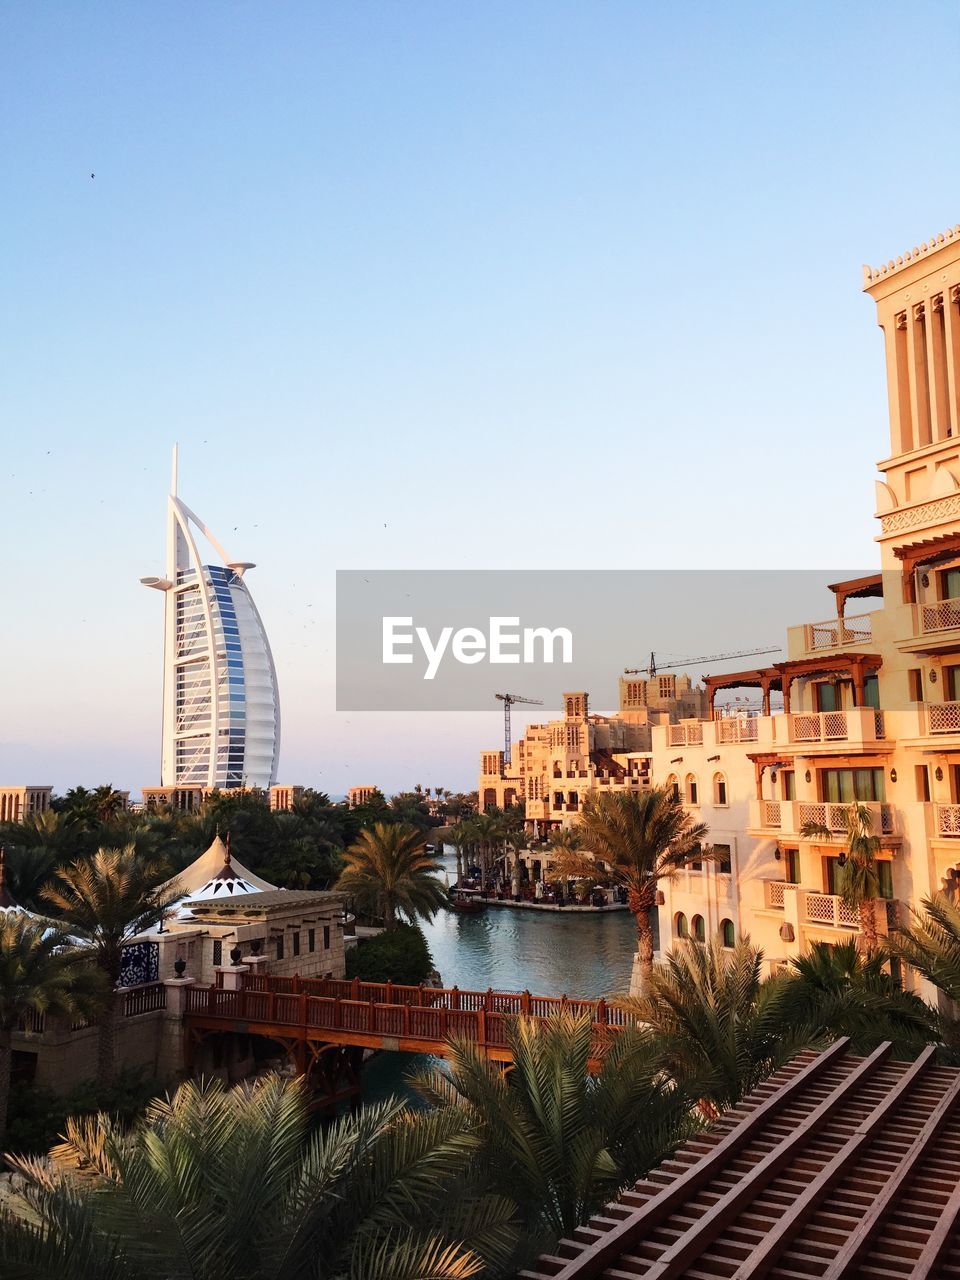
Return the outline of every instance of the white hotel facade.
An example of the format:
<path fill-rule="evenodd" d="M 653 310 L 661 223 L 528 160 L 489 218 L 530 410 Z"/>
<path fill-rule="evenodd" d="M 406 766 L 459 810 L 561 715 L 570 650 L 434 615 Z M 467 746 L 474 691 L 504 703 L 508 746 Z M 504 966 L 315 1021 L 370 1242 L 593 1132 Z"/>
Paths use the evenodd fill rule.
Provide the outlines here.
<path fill-rule="evenodd" d="M 140 581 L 164 594 L 164 635 L 161 788 L 144 788 L 144 798 L 175 789 L 180 796 L 193 797 L 211 789 L 270 788 L 276 781 L 280 741 L 280 707 L 275 667 L 263 625 L 244 578 L 254 564 L 230 558 L 217 539 L 177 495 L 177 452 L 175 448 L 171 489 L 167 506 L 166 572 L 164 578 L 146 577 Z M 219 557 L 220 563 L 204 562 L 195 535 L 200 534 Z M 175 803 L 172 794 L 161 798 Z"/>

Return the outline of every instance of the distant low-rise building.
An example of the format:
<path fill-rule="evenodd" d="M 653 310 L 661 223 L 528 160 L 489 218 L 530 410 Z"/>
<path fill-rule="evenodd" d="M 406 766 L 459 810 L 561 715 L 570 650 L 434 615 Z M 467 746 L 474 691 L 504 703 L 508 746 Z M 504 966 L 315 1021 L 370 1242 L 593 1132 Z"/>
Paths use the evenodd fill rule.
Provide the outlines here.
<path fill-rule="evenodd" d="M 19 822 L 30 816 L 42 813 L 49 808 L 53 789 L 52 786 L 31 786 L 10 786 L 0 787 L 0 822 Z"/>
<path fill-rule="evenodd" d="M 357 785 L 349 788 L 347 795 L 348 803 L 349 807 L 354 808 L 362 806 L 371 802 L 378 793 L 379 789 L 375 786 L 371 785 Z"/>
<path fill-rule="evenodd" d="M 305 787 L 301 785 L 272 785 L 269 792 L 269 803 L 271 811 L 291 811 L 304 794 Z"/>

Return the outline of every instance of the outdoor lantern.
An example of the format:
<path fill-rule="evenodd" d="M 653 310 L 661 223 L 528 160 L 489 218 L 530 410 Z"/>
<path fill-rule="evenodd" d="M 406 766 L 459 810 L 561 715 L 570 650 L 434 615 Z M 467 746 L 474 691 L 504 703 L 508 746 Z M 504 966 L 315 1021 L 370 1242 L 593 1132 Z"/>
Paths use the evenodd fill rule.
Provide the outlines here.
<path fill-rule="evenodd" d="M 893 784 L 897 782 L 897 773 L 896 768 L 892 768 L 890 772 L 890 780 Z"/>
<path fill-rule="evenodd" d="M 811 771 L 807 769 L 804 776 L 805 778 L 805 782 L 809 784 L 812 778 Z"/>
<path fill-rule="evenodd" d="M 779 935 L 784 942 L 793 942 L 795 937 L 794 927 L 791 923 L 786 922 L 780 926 Z"/>
<path fill-rule="evenodd" d="M 943 780 L 943 772 L 942 768 L 938 765 L 935 771 L 935 779 L 939 782 Z"/>
<path fill-rule="evenodd" d="M 230 957 L 231 961 L 234 966 L 239 966 L 242 959 L 242 951 L 239 944 L 233 947 L 230 952 Z"/>
<path fill-rule="evenodd" d="M 182 978 L 186 969 L 186 961 L 182 956 L 177 958 L 174 964 L 174 968 L 177 978 Z"/>
<path fill-rule="evenodd" d="M 250 947 L 251 954 L 255 955 L 259 955 L 262 947 L 262 940 L 259 938 L 251 940 Z"/>
<path fill-rule="evenodd" d="M 935 669 L 931 669 L 929 673 L 929 679 L 931 683 L 937 683 L 937 673 Z"/>
<path fill-rule="evenodd" d="M 663 891 L 658 890 L 656 894 L 656 905 L 661 906 L 665 905 L 665 896 Z"/>

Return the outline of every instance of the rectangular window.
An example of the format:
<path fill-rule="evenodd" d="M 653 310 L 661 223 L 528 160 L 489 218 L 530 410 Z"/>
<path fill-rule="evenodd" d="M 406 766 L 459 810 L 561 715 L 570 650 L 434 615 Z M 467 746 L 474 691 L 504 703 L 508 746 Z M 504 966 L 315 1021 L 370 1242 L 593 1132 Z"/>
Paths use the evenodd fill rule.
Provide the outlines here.
<path fill-rule="evenodd" d="M 276 955 L 276 960 L 281 962 L 284 958 L 284 939 L 282 934 L 275 939 Z"/>
<path fill-rule="evenodd" d="M 931 794 L 929 768 L 927 765 L 915 765 L 916 789 L 916 797 L 918 801 L 927 802 L 931 801 Z"/>
<path fill-rule="evenodd" d="M 883 768 L 864 768 L 862 769 L 825 769 L 818 771 L 821 794 L 821 801 L 838 804 L 849 804 L 855 801 L 881 801 L 885 799 Z"/>
<path fill-rule="evenodd" d="M 294 956 L 298 956 L 300 953 L 300 932 L 298 931 L 293 933 L 292 938 L 292 951 Z"/>
<path fill-rule="evenodd" d="M 796 799 L 795 788 L 795 775 L 792 770 L 788 770 L 781 773 L 780 777 L 781 781 L 781 796 L 784 801 L 792 801 Z"/>
<path fill-rule="evenodd" d="M 717 844 L 713 846 L 718 857 L 717 865 L 718 871 L 722 874 L 731 874 L 731 850 L 729 845 Z"/>
<path fill-rule="evenodd" d="M 784 872 L 784 877 L 786 882 L 792 884 L 800 884 L 799 865 L 799 850 L 790 848 L 783 850 Z"/>
<path fill-rule="evenodd" d="M 823 857 L 824 885 L 825 892 L 832 895 L 839 895 L 839 880 L 840 872 L 839 859 L 836 857 Z"/>
<path fill-rule="evenodd" d="M 923 689 L 922 670 L 918 668 L 908 670 L 907 674 L 908 678 L 908 692 L 909 700 L 915 703 L 923 701 Z"/>
<path fill-rule="evenodd" d="M 960 701 L 960 665 L 953 665 L 946 668 L 945 673 L 945 686 L 949 701 Z"/>
<path fill-rule="evenodd" d="M 878 710 L 880 709 L 880 701 L 878 676 L 874 673 L 866 678 L 864 685 L 864 706 Z"/>
<path fill-rule="evenodd" d="M 218 938 L 213 940 L 213 965 L 218 966 L 222 965 L 222 940 Z"/>
<path fill-rule="evenodd" d="M 893 891 L 892 866 L 892 862 L 878 860 L 876 864 L 878 877 L 880 897 L 884 899 L 892 899 L 894 895 Z"/>
<path fill-rule="evenodd" d="M 312 953 L 315 951 L 315 929 L 311 928 L 308 931 L 308 951 Z"/>
<path fill-rule="evenodd" d="M 323 926 L 323 946 L 324 950 L 329 950 L 330 944 L 330 926 Z"/>

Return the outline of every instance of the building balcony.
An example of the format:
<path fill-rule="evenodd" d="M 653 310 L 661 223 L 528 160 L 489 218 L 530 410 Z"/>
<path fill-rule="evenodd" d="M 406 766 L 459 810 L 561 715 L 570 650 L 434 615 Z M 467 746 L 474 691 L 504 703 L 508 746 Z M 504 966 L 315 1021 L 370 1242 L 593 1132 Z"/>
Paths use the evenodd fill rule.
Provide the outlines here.
<path fill-rule="evenodd" d="M 960 646 L 960 597 L 913 603 L 912 608 L 912 634 L 897 642 L 899 648 L 906 653 L 922 653 L 955 652 Z"/>
<path fill-rule="evenodd" d="M 764 880 L 764 907 L 769 910 L 783 911 L 785 907 L 785 897 L 788 887 L 787 882 L 782 880 Z"/>
<path fill-rule="evenodd" d="M 773 716 L 731 716 L 708 721 L 689 721 L 665 726 L 667 749 L 697 746 L 711 748 L 740 743 L 757 748 L 802 749 L 804 754 L 811 754 L 810 748 L 820 744 L 826 754 L 836 750 L 869 749 L 885 739 L 886 724 L 884 712 L 868 707 L 856 707 L 838 711 L 780 713 Z"/>
<path fill-rule="evenodd" d="M 884 712 L 867 707 L 858 707 L 846 710 L 834 711 L 791 713 L 776 717 L 778 722 L 783 722 L 784 734 L 781 738 L 778 725 L 777 739 L 789 744 L 804 745 L 819 743 L 863 746 L 884 740 L 885 728 Z"/>
<path fill-rule="evenodd" d="M 920 717 L 920 731 L 922 736 L 937 736 L 953 734 L 960 734 L 960 701 L 922 703 L 919 707 Z"/>
<path fill-rule="evenodd" d="M 749 830 L 761 834 L 800 837 L 800 832 L 808 823 L 827 828 L 831 833 L 830 838 L 844 838 L 847 832 L 847 816 L 851 805 L 847 803 L 766 800 L 760 799 L 750 801 Z M 877 802 L 859 802 L 872 814 L 874 835 L 891 836 L 896 834 L 896 812 L 891 804 Z"/>
<path fill-rule="evenodd" d="M 803 625 L 803 643 L 805 652 L 810 655 L 849 648 L 861 647 L 870 644 L 873 638 L 872 615 L 866 614 L 842 618 L 834 618 L 826 621 L 807 624 Z"/>
<path fill-rule="evenodd" d="M 798 896 L 801 923 L 851 933 L 860 931 L 860 909 L 847 904 L 841 896 L 801 890 Z M 896 926 L 898 919 L 898 902 L 891 900 L 877 899 L 873 904 L 878 936 L 885 936 Z"/>
<path fill-rule="evenodd" d="M 934 817 L 934 834 L 939 837 L 960 839 L 960 804 L 943 804 L 937 803 L 932 806 Z"/>

